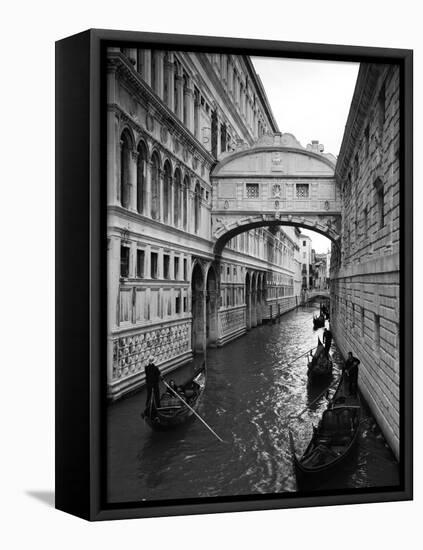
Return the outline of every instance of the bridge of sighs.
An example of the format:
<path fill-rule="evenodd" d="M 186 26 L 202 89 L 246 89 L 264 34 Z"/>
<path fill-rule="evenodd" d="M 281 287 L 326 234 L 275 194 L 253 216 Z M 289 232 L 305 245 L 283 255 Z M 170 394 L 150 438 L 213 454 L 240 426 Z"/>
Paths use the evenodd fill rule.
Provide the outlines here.
<path fill-rule="evenodd" d="M 292 134 L 286 134 L 265 135 L 250 148 L 241 148 L 223 157 L 212 172 L 213 195 L 212 212 L 212 229 L 215 253 L 218 259 L 227 242 L 237 234 L 260 226 L 287 225 L 296 226 L 317 231 L 337 243 L 340 235 L 341 201 L 340 191 L 335 180 L 335 156 L 324 153 L 316 141 L 305 149 Z"/>

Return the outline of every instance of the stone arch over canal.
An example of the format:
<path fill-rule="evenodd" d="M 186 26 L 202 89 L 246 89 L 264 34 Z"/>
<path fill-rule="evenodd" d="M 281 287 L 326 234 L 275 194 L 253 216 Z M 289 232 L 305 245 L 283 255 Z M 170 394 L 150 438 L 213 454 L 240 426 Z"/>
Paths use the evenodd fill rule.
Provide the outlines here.
<path fill-rule="evenodd" d="M 212 218 L 212 229 L 215 256 L 219 258 L 227 242 L 235 236 L 251 229 L 267 226 L 289 225 L 312 230 L 324 235 L 339 246 L 341 227 L 341 192 L 335 178 L 335 168 L 336 158 L 332 155 L 323 153 L 318 143 L 313 143 L 305 149 L 292 134 L 263 135 L 251 148 L 241 148 L 235 152 L 226 154 L 211 172 L 211 179 L 213 187 Z"/>

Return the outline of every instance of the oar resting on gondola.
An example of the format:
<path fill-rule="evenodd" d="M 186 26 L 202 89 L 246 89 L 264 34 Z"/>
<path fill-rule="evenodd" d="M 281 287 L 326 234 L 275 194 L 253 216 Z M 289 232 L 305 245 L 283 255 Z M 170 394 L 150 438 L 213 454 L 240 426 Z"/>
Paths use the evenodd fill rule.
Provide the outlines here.
<path fill-rule="evenodd" d="M 360 423 L 361 405 L 359 395 L 350 395 L 346 390 L 345 377 L 343 374 L 336 391 L 321 419 L 317 427 L 313 427 L 313 433 L 312 438 L 301 457 L 297 457 L 293 434 L 289 431 L 290 445 L 296 473 L 297 481 L 304 481 L 318 478 L 328 471 L 337 466 L 348 457 L 356 442 L 358 437 Z"/>
<path fill-rule="evenodd" d="M 155 430 L 166 430 L 171 429 L 187 421 L 194 413 L 198 407 L 206 385 L 206 366 L 204 362 L 203 364 L 190 379 L 178 388 L 173 388 L 165 382 L 167 391 L 161 395 L 159 407 L 152 401 L 147 404 L 142 416 L 150 427 Z"/>
<path fill-rule="evenodd" d="M 161 395 L 159 407 L 155 406 L 153 398 L 147 405 L 144 411 L 141 415 L 154 430 L 166 430 L 171 429 L 185 422 L 193 415 L 197 417 L 202 423 L 220 442 L 224 442 L 220 437 L 205 421 L 197 412 L 198 406 L 206 385 L 206 363 L 203 364 L 190 379 L 181 386 L 169 384 L 162 377 L 162 381 L 168 391 Z"/>

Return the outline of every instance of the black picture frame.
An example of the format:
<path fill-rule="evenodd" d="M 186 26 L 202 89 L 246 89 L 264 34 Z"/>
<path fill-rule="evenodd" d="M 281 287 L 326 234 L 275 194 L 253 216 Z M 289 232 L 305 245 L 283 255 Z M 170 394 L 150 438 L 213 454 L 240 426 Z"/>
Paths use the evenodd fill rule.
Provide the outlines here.
<path fill-rule="evenodd" d="M 88 520 L 99 520 L 332 505 L 405 500 L 412 499 L 412 298 L 412 248 L 412 200 L 413 133 L 412 114 L 413 55 L 412 50 L 270 41 L 92 29 L 56 42 L 56 427 L 56 508 Z M 104 491 L 105 387 L 106 284 L 105 207 L 104 187 L 105 163 L 104 88 L 102 55 L 106 46 L 117 43 L 135 44 L 194 51 L 202 50 L 243 54 L 340 61 L 394 63 L 400 65 L 401 99 L 400 123 L 401 127 L 400 164 L 401 168 L 401 335 L 401 481 L 400 488 L 393 490 L 358 490 L 324 494 L 295 494 L 201 499 L 190 502 L 174 500 L 155 504 L 131 503 L 119 505 L 106 504 Z"/>

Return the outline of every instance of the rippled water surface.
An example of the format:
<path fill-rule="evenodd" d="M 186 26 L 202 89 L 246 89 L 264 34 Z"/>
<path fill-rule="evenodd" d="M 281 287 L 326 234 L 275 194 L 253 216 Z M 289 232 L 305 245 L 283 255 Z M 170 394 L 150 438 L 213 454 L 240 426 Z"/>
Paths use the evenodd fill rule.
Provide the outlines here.
<path fill-rule="evenodd" d="M 110 405 L 108 411 L 108 500 L 113 502 L 290 492 L 297 490 L 288 441 L 288 429 L 293 430 L 299 451 L 303 450 L 311 436 L 313 422 L 315 426 L 327 404 L 324 385 L 310 387 L 307 383 L 306 357 L 293 361 L 296 357 L 315 346 L 322 330 L 312 331 L 312 308 L 301 308 L 283 316 L 280 322 L 255 328 L 246 335 L 222 348 L 207 351 L 208 377 L 206 389 L 198 412 L 226 443 L 220 443 L 196 418 L 174 431 L 163 433 L 153 432 L 139 416 L 146 398 L 143 391 Z M 399 485 L 398 465 L 369 413 L 365 409 L 357 450 L 339 471 L 313 489 L 340 489 Z M 333 344 L 334 373 L 331 386 L 336 384 L 342 359 Z M 186 379 L 198 363 L 183 368 L 169 376 L 180 381 Z"/>

